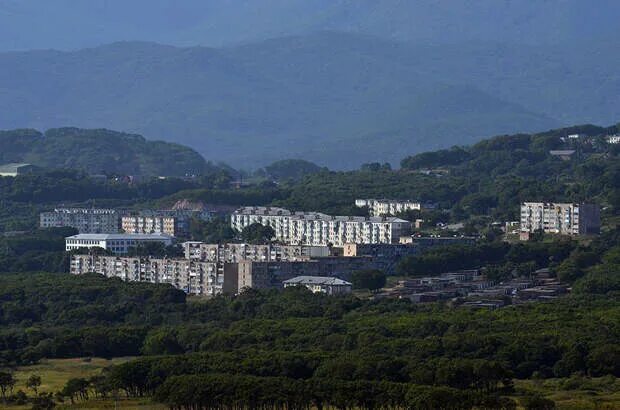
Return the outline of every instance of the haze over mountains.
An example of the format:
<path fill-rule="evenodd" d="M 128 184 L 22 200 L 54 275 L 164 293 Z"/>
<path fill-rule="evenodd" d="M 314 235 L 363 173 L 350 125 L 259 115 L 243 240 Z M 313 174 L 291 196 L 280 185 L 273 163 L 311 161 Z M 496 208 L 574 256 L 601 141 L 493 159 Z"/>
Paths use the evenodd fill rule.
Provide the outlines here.
<path fill-rule="evenodd" d="M 563 125 L 588 122 L 606 124 L 617 121 L 620 92 L 618 17 L 619 3 L 598 1 L 596 9 L 584 1 L 514 2 L 391 1 L 381 2 L 338 0 L 309 2 L 300 0 L 183 2 L 182 6 L 169 1 L 113 1 L 88 3 L 66 0 L 54 1 L 0 1 L 0 50 L 49 47 L 64 49 L 98 46 L 76 51 L 28 51 L 0 53 L 0 129 L 32 127 L 40 129 L 68 126 L 110 128 L 190 145 L 210 160 L 225 161 L 236 167 L 257 167 L 284 158 L 303 158 L 333 168 L 350 168 L 368 161 L 397 161 L 407 154 L 471 142 L 493 134 L 542 130 Z M 110 41 L 138 39 L 185 46 L 200 44 L 218 47 L 179 47 L 133 41 L 96 46 Z"/>

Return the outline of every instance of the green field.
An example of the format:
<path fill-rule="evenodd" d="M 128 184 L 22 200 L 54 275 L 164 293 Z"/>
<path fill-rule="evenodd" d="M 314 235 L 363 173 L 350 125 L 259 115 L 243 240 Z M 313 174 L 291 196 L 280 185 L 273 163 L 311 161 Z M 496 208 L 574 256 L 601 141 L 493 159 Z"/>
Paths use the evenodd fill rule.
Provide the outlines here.
<path fill-rule="evenodd" d="M 570 378 L 538 380 L 515 380 L 515 387 L 518 393 L 528 392 L 531 393 L 539 393 L 546 397 L 555 401 L 558 410 L 611 410 L 620 409 L 620 379 L 610 376 L 598 378 L 593 378 L 574 376 Z M 520 395 L 515 395 L 514 398 L 518 400 Z"/>
<path fill-rule="evenodd" d="M 42 383 L 39 389 L 40 392 L 55 392 L 61 390 L 67 381 L 72 378 L 88 378 L 101 372 L 103 368 L 128 361 L 132 358 L 117 358 L 109 360 L 100 358 L 78 359 L 57 359 L 43 360 L 35 365 L 16 368 L 15 376 L 17 380 L 15 391 L 22 390 L 32 397 L 33 392 L 26 389 L 25 382 L 29 376 L 35 374 L 41 377 Z M 120 397 L 116 404 L 113 399 L 102 400 L 98 399 L 92 399 L 87 402 L 77 402 L 73 405 L 66 403 L 58 405 L 56 409 L 110 409 L 119 408 L 131 410 L 164 409 L 164 406 L 151 403 L 148 399 L 128 399 Z M 4 406 L 0 403 L 0 408 L 19 409 L 30 409 L 31 405 L 15 406 Z"/>
<path fill-rule="evenodd" d="M 512 397 L 517 400 L 525 394 L 536 392 L 555 401 L 559 410 L 607 410 L 620 409 L 620 379 L 609 376 L 600 378 L 591 378 L 574 376 L 570 378 L 538 380 L 515 380 L 516 394 Z M 61 359 L 43 360 L 38 364 L 30 366 L 19 367 L 15 374 L 17 381 L 15 390 L 24 390 L 29 396 L 33 394 L 25 388 L 25 381 L 30 375 L 35 374 L 41 376 L 42 384 L 39 390 L 43 392 L 55 392 L 62 389 L 68 379 L 81 377 L 85 378 L 98 374 L 104 367 L 125 362 L 132 358 L 117 358 L 110 360 L 98 358 L 91 359 Z M 77 402 L 73 405 L 67 403 L 58 405 L 57 409 L 125 409 L 144 410 L 148 409 L 163 410 L 165 406 L 152 403 L 149 399 L 128 399 L 120 397 L 117 402 L 110 398 L 106 400 L 92 399 L 87 402 Z M 30 405 L 16 406 L 0 406 L 6 408 L 17 410 L 30 409 Z"/>

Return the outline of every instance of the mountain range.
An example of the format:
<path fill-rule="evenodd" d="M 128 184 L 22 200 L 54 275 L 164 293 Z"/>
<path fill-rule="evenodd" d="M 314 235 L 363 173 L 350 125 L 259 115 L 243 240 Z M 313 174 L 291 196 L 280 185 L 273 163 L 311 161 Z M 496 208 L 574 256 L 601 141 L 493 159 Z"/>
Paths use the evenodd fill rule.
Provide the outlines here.
<path fill-rule="evenodd" d="M 618 25 L 613 21 L 620 11 L 619 3 L 601 0 L 596 7 L 580 0 L 553 0 L 545 2 L 495 1 L 463 2 L 423 0 L 419 2 L 350 0 L 185 1 L 180 5 L 164 0 L 122 2 L 118 0 L 88 3 L 76 1 L 0 0 L 0 50 L 53 46 L 63 50 L 0 51 L 0 129 L 25 128 L 45 129 L 58 127 L 109 128 L 191 146 L 209 160 L 224 161 L 237 168 L 256 168 L 284 158 L 302 158 L 333 169 L 354 168 L 367 161 L 396 162 L 408 154 L 474 142 L 486 136 L 512 132 L 531 132 L 577 123 L 610 123 L 617 120 L 620 92 Z M 146 41 L 129 41 L 99 44 L 120 39 L 156 40 L 173 46 Z M 32 30 L 18 30 L 29 16 Z M 54 33 L 44 34 L 54 21 Z"/>
<path fill-rule="evenodd" d="M 548 45 L 602 41 L 619 38 L 620 28 L 617 23 L 620 3 L 614 0 L 556 0 L 534 1 L 512 0 L 311 0 L 90 0 L 0 0 L 0 51 L 54 48 L 63 50 L 90 47 L 118 41 L 132 40 L 149 41 L 180 46 L 200 45 L 214 47 L 244 43 L 291 35 L 303 35 L 318 31 L 331 30 L 366 34 L 416 44 L 448 44 L 492 41 L 509 44 Z"/>

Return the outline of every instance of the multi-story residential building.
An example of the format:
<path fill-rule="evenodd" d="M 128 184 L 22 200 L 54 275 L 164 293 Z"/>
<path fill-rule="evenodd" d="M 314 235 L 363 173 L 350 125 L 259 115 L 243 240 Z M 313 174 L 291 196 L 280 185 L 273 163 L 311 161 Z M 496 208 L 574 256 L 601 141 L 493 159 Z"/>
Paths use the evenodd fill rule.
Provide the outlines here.
<path fill-rule="evenodd" d="M 520 231 L 520 235 L 522 239 L 527 239 L 531 233 L 538 231 L 548 233 L 570 235 L 599 234 L 600 230 L 600 209 L 598 205 L 591 204 L 563 203 L 524 202 L 521 206 Z"/>
<path fill-rule="evenodd" d="M 346 243 L 393 243 L 398 242 L 399 237 L 408 233 L 411 228 L 410 222 L 405 220 L 393 217 L 372 217 L 334 216 L 313 212 L 293 212 L 281 208 L 259 207 L 244 207 L 234 212 L 231 216 L 231 226 L 234 230 L 239 231 L 252 224 L 257 223 L 272 227 L 275 233 L 275 237 L 278 241 L 291 245 L 325 245 L 342 246 Z"/>
<path fill-rule="evenodd" d="M 356 199 L 354 204 L 358 207 L 368 207 L 371 216 L 376 216 L 395 215 L 410 210 L 421 210 L 422 206 L 420 202 L 408 200 L 373 199 Z"/>
<path fill-rule="evenodd" d="M 124 216 L 121 223 L 122 229 L 125 233 L 135 233 L 144 234 L 161 233 L 173 236 L 178 236 L 186 232 L 186 230 L 182 228 L 180 220 L 175 217 L 151 216 Z"/>
<path fill-rule="evenodd" d="M 85 234 L 90 233 L 119 233 L 119 214 L 116 210 L 112 209 L 84 208 L 58 208 L 48 212 L 42 212 L 40 215 L 40 228 L 67 227 L 72 227 Z"/>
<path fill-rule="evenodd" d="M 352 290 L 352 285 L 351 283 L 338 278 L 332 277 L 308 276 L 298 276 L 283 282 L 284 287 L 304 286 L 314 293 L 324 293 L 330 295 L 349 294 Z"/>
<path fill-rule="evenodd" d="M 92 272 L 101 274 L 107 277 L 117 277 L 127 281 L 138 281 L 156 283 L 167 283 L 190 294 L 213 296 L 223 293 L 234 294 L 241 292 L 246 288 L 265 288 L 282 287 L 283 281 L 300 275 L 342 277 L 347 278 L 353 271 L 375 268 L 371 258 L 363 257 L 348 258 L 330 257 L 299 261 L 261 261 L 243 260 L 238 262 L 205 261 L 182 258 L 162 258 L 91 255 L 72 255 L 70 269 L 71 274 L 82 274 Z"/>
<path fill-rule="evenodd" d="M 158 233 L 167 234 L 173 236 L 187 236 L 189 232 L 189 227 L 191 218 L 197 218 L 203 220 L 207 220 L 211 218 L 212 214 L 208 211 L 181 209 L 175 209 L 173 210 L 156 210 L 142 211 L 137 215 L 131 215 L 123 216 L 121 224 L 122 230 L 127 233 L 137 233 L 141 234 Z"/>
<path fill-rule="evenodd" d="M 140 246 L 138 245 L 153 242 L 159 242 L 167 246 L 173 244 L 173 237 L 163 234 L 79 234 L 65 238 L 66 246 L 66 251 L 70 251 L 85 248 L 100 248 L 108 250 L 117 255 L 127 254 L 130 248 Z"/>
<path fill-rule="evenodd" d="M 294 261 L 307 260 L 311 258 L 334 256 L 334 249 L 327 246 L 311 246 L 303 245 L 257 244 L 237 243 L 215 244 L 209 244 L 201 242 L 188 241 L 182 244 L 187 259 L 207 261 L 237 262 L 243 260 L 266 261 Z"/>
<path fill-rule="evenodd" d="M 167 283 L 190 294 L 213 296 L 223 293 L 234 293 L 238 292 L 237 283 L 238 274 L 236 264 L 228 264 L 220 271 L 218 265 L 212 262 L 203 262 L 178 258 L 149 258 L 127 257 L 92 255 L 72 255 L 69 273 L 78 275 L 93 272 L 109 277 L 117 277 L 125 281 L 135 281 L 155 283 Z"/>
<path fill-rule="evenodd" d="M 618 135 L 608 135 L 606 139 L 609 144 L 620 144 L 620 134 L 616 134 Z"/>

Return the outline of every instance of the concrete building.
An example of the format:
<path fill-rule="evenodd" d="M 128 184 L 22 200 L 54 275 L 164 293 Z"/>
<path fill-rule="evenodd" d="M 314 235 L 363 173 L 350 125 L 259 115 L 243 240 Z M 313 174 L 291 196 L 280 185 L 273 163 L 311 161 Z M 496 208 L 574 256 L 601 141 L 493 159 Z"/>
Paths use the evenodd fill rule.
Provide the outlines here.
<path fill-rule="evenodd" d="M 308 276 L 297 276 L 297 277 L 284 281 L 283 284 L 284 288 L 298 286 L 303 286 L 315 293 L 324 293 L 328 295 L 350 294 L 352 290 L 352 285 L 351 283 L 338 278 L 330 277 Z"/>
<path fill-rule="evenodd" d="M 158 234 L 147 235 L 139 234 L 79 234 L 65 238 L 66 246 L 66 251 L 70 251 L 85 248 L 100 248 L 108 250 L 117 255 L 127 254 L 130 248 L 140 246 L 138 245 L 153 242 L 159 242 L 167 246 L 173 244 L 173 239 L 170 235 Z"/>
<path fill-rule="evenodd" d="M 391 217 L 372 217 L 334 216 L 313 212 L 294 212 L 281 208 L 259 207 L 244 207 L 234 212 L 231 216 L 231 227 L 239 232 L 249 225 L 256 223 L 272 227 L 277 240 L 290 245 L 325 245 L 342 246 L 346 243 L 397 243 L 399 237 L 410 232 L 411 226 L 410 222 L 402 219 Z"/>
<path fill-rule="evenodd" d="M 237 292 L 237 269 L 236 264 L 228 264 L 220 271 L 217 263 L 193 261 L 180 258 L 169 259 L 165 258 L 146 258 L 92 255 L 72 255 L 70 269 L 70 274 L 98 273 L 107 277 L 117 277 L 125 281 L 132 281 L 156 283 L 167 283 L 190 294 L 199 295 L 214 296 L 223 293 L 233 294 Z"/>
<path fill-rule="evenodd" d="M 270 244 L 261 245 L 241 243 L 211 244 L 200 242 L 189 241 L 182 244 L 187 259 L 206 261 L 210 261 L 237 262 L 243 260 L 266 261 L 295 261 L 308 260 L 312 258 L 335 256 L 331 248 L 327 246 L 290 245 Z"/>
<path fill-rule="evenodd" d="M 421 210 L 422 206 L 419 202 L 407 200 L 372 199 L 356 199 L 354 204 L 358 207 L 368 207 L 371 216 L 380 216 L 393 215 L 410 210 Z"/>
<path fill-rule="evenodd" d="M 0 165 L 0 177 L 15 177 L 19 175 L 29 174 L 34 172 L 35 168 L 33 165 L 25 163 L 10 163 L 8 164 Z"/>
<path fill-rule="evenodd" d="M 600 232 L 600 209 L 598 205 L 590 204 L 562 203 L 524 202 L 521 206 L 520 229 L 520 235 L 521 239 L 529 239 L 529 234 L 539 231 L 546 233 L 569 235 L 574 235 L 597 234 Z"/>
<path fill-rule="evenodd" d="M 119 233 L 119 213 L 115 210 L 111 209 L 89 208 L 57 208 L 52 211 L 40 213 L 40 228 L 67 227 L 73 227 L 83 234 L 92 233 Z"/>
<path fill-rule="evenodd" d="M 125 233 L 146 234 L 162 233 L 173 236 L 178 236 L 187 231 L 182 229 L 180 222 L 177 218 L 173 217 L 153 216 L 123 216 L 121 222 L 122 229 Z"/>
<path fill-rule="evenodd" d="M 606 137 L 606 139 L 609 144 L 620 144 L 620 135 L 611 135 Z"/>
<path fill-rule="evenodd" d="M 123 216 L 121 223 L 122 230 L 126 233 L 135 233 L 142 234 L 161 233 L 178 237 L 183 237 L 189 235 L 189 227 L 191 219 L 195 218 L 203 220 L 209 220 L 213 215 L 209 212 L 204 210 L 182 209 L 175 209 L 171 210 L 146 210 L 142 211 L 137 215 L 131 215 Z"/>
<path fill-rule="evenodd" d="M 238 288 L 240 293 L 246 288 L 274 288 L 281 287 L 284 281 L 299 276 L 317 276 L 336 277 L 348 279 L 354 271 L 369 269 L 378 269 L 379 267 L 372 257 L 328 257 L 301 261 L 264 262 L 247 260 L 238 262 Z"/>

